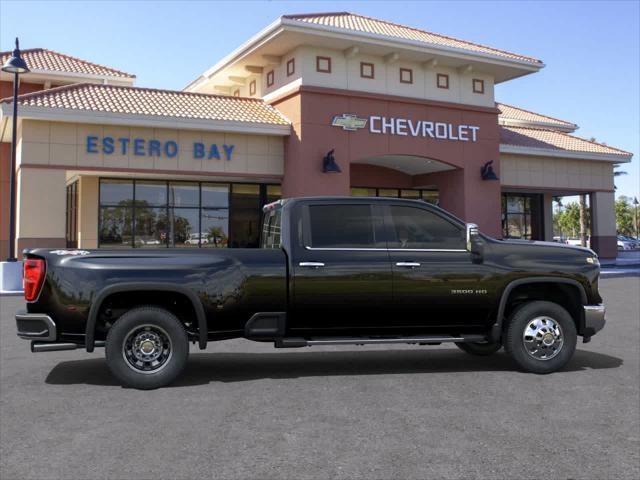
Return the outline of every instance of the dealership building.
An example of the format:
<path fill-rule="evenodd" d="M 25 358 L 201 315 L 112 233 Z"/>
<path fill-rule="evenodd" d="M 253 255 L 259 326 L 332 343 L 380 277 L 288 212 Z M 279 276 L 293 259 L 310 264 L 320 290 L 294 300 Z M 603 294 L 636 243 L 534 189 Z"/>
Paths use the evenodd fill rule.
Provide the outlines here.
<path fill-rule="evenodd" d="M 124 248 L 176 247 L 189 248 L 252 247 L 258 244 L 261 205 L 282 197 L 326 195 L 409 197 L 435 203 L 497 238 L 552 239 L 552 199 L 557 196 L 587 194 L 591 211 L 591 246 L 604 258 L 616 257 L 613 166 L 632 160 L 630 153 L 575 136 L 576 124 L 495 101 L 494 85 L 539 71 L 545 65 L 538 59 L 379 20 L 345 12 L 282 16 L 178 91 L 134 87 L 135 76 L 51 50 L 34 49 L 22 51 L 31 72 L 20 76 L 19 118 L 17 136 L 17 250 L 33 247 Z M 12 77 L 2 72 L 0 116 L 0 258 L 8 254 L 10 144 L 12 132 Z M 11 52 L 2 52 L 3 64 Z"/>

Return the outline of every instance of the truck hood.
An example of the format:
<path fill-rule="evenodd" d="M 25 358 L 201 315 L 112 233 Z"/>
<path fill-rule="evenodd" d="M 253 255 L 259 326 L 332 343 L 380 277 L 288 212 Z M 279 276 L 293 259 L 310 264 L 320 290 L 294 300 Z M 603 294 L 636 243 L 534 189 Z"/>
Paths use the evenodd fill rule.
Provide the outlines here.
<path fill-rule="evenodd" d="M 569 245 L 564 243 L 541 241 L 522 240 L 514 239 L 509 239 L 507 240 L 499 240 L 500 243 L 520 246 L 527 245 L 542 247 L 561 249 L 567 252 L 572 251 L 576 253 L 581 252 L 593 256 L 598 256 L 592 249 L 586 247 Z"/>

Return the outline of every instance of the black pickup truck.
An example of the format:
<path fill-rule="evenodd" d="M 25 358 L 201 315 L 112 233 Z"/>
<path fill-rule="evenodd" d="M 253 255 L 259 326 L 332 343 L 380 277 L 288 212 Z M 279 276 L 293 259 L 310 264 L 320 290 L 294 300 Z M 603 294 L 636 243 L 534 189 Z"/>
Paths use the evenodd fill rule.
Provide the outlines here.
<path fill-rule="evenodd" d="M 592 250 L 544 242 L 502 241 L 487 237 L 442 209 L 420 201 L 383 198 L 324 198 L 285 199 L 265 206 L 260 249 L 49 250 L 25 250 L 24 267 L 26 311 L 16 314 L 18 336 L 30 340 L 33 352 L 105 347 L 108 367 L 123 384 L 144 389 L 161 387 L 175 380 L 186 365 L 190 340 L 203 350 L 210 341 L 238 338 L 274 343 L 276 348 L 330 345 L 402 343 L 429 345 L 451 342 L 472 355 L 490 355 L 504 346 L 521 370 L 545 374 L 562 368 L 572 357 L 579 335 L 586 342 L 605 325 L 605 310 L 598 292 L 599 260 Z"/>

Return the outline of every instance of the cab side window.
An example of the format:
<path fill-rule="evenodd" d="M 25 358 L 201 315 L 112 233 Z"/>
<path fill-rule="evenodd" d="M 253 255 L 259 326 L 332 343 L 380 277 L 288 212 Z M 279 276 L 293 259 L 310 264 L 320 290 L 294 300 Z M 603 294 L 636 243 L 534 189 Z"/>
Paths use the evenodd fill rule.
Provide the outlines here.
<path fill-rule="evenodd" d="M 314 248 L 372 248 L 376 246 L 376 231 L 371 206 L 364 204 L 356 204 L 352 205 L 309 205 L 310 246 Z"/>
<path fill-rule="evenodd" d="M 434 213 L 423 209 L 405 206 L 390 206 L 392 221 L 392 237 L 388 248 L 407 249 L 465 249 L 465 231 L 457 225 Z"/>

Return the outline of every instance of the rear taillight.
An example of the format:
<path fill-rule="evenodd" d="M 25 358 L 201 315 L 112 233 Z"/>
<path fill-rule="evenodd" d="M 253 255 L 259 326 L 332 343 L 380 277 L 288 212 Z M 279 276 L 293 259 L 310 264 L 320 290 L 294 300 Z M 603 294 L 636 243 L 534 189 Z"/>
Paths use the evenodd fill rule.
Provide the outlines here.
<path fill-rule="evenodd" d="M 24 272 L 23 281 L 25 300 L 30 302 L 35 300 L 38 296 L 44 281 L 46 270 L 45 261 L 42 259 L 29 258 L 24 260 Z"/>

